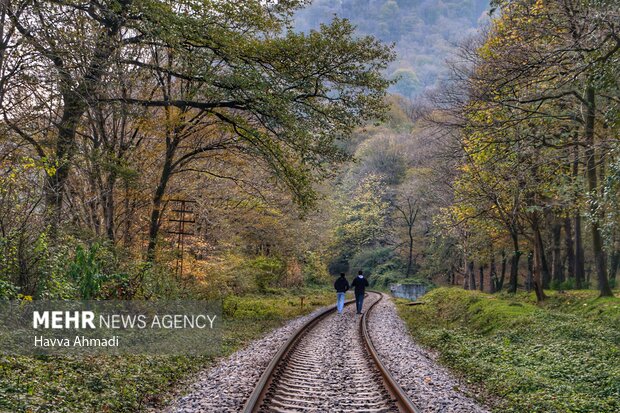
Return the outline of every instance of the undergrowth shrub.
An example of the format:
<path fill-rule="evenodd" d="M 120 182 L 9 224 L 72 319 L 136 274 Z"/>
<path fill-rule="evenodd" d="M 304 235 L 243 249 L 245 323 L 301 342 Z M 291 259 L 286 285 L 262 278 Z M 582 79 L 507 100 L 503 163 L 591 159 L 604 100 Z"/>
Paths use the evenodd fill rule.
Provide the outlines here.
<path fill-rule="evenodd" d="M 325 264 L 319 254 L 312 252 L 306 254 L 303 270 L 304 278 L 306 285 L 312 285 L 316 286 L 329 284 L 331 278 Z"/>
<path fill-rule="evenodd" d="M 406 267 L 399 255 L 390 247 L 381 247 L 379 248 L 365 249 L 356 254 L 350 261 L 352 274 L 357 274 L 357 270 L 362 270 L 368 277 L 371 285 L 377 285 L 385 287 L 394 282 L 405 277 Z"/>

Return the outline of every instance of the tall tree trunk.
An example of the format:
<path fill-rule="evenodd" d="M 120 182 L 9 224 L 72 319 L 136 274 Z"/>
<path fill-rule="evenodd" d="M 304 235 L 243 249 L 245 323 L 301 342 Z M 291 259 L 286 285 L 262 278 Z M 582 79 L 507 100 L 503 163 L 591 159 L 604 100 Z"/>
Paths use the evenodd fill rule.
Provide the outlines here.
<path fill-rule="evenodd" d="M 57 139 L 53 157 L 50 158 L 55 164 L 55 172 L 48 174 L 45 200 L 48 212 L 49 233 L 52 239 L 56 237 L 58 226 L 61 222 L 64 191 L 69 174 L 76 145 L 76 137 L 77 129 L 81 119 L 92 100 L 96 89 L 100 84 L 106 70 L 110 64 L 110 58 L 122 43 L 115 40 L 125 20 L 119 16 L 125 13 L 131 6 L 132 1 L 124 1 L 117 5 L 121 8 L 116 10 L 119 18 L 111 19 L 106 23 L 106 29 L 94 45 L 92 60 L 84 65 L 85 72 L 80 79 L 73 79 L 62 63 L 62 58 L 58 55 L 58 61 L 54 61 L 60 81 L 59 87 L 63 106 L 61 118 L 57 125 Z"/>
<path fill-rule="evenodd" d="M 481 265 L 479 267 L 479 289 L 480 291 L 484 291 L 484 267 L 485 266 Z"/>
<path fill-rule="evenodd" d="M 574 268 L 575 286 L 577 289 L 582 288 L 585 278 L 585 261 L 583 243 L 581 217 L 581 212 L 577 210 L 574 218 L 575 236 L 575 257 Z M 574 136 L 574 143 L 573 148 L 574 148 L 573 171 L 573 179 L 577 179 L 579 175 L 579 137 L 576 133 Z"/>
<path fill-rule="evenodd" d="M 406 207 L 402 207 L 397 204 L 394 205 L 397 210 L 401 213 L 407 226 L 408 236 L 408 260 L 406 274 L 408 276 L 412 274 L 415 266 L 413 251 L 414 241 L 414 233 L 413 231 L 419 208 L 417 205 L 417 201 L 412 201 L 411 196 L 406 198 L 407 203 Z"/>
<path fill-rule="evenodd" d="M 500 290 L 500 282 L 497 275 L 497 270 L 496 265 L 495 254 L 491 254 L 490 266 L 489 270 L 490 284 L 490 293 L 494 293 Z"/>
<path fill-rule="evenodd" d="M 115 203 L 114 190 L 117 178 L 115 172 L 111 172 L 106 180 L 102 193 L 102 205 L 104 214 L 104 224 L 107 238 L 113 243 L 115 242 L 115 221 L 114 217 L 115 211 Z"/>
<path fill-rule="evenodd" d="M 616 279 L 617 273 L 620 266 L 620 252 L 616 250 L 610 254 L 609 280 L 611 281 Z"/>
<path fill-rule="evenodd" d="M 507 259 L 506 254 L 504 249 L 502 249 L 501 254 L 502 259 L 501 260 L 501 274 L 499 279 L 499 283 L 496 289 L 497 292 L 502 291 L 505 280 L 507 265 Z"/>
<path fill-rule="evenodd" d="M 540 303 L 544 301 L 546 297 L 542 285 L 542 271 L 539 252 L 535 252 L 534 257 L 534 271 L 535 275 L 533 285 L 537 300 L 537 303 Z"/>
<path fill-rule="evenodd" d="M 167 142 L 167 148 L 163 167 L 158 185 L 152 199 L 152 209 L 149 226 L 149 240 L 147 248 L 147 261 L 153 262 L 155 258 L 155 253 L 159 231 L 161 224 L 161 219 L 163 198 L 166 192 L 166 188 L 172 174 L 172 163 L 176 148 L 175 141 L 171 141 L 168 137 Z"/>
<path fill-rule="evenodd" d="M 564 281 L 563 265 L 562 261 L 561 252 L 561 239 L 562 221 L 556 218 L 553 223 L 552 228 L 552 238 L 553 242 L 552 255 L 552 278 L 554 282 L 558 285 Z"/>
<path fill-rule="evenodd" d="M 533 285 L 534 275 L 533 253 L 530 251 L 527 256 L 527 268 L 528 268 L 526 284 L 526 289 L 529 293 L 531 290 Z"/>
<path fill-rule="evenodd" d="M 132 239 L 131 229 L 131 225 L 133 218 L 133 208 L 131 208 L 130 193 L 130 185 L 128 180 L 124 180 L 124 231 L 123 242 L 125 247 L 127 248 L 131 245 Z"/>
<path fill-rule="evenodd" d="M 569 217 L 564 218 L 565 241 L 567 277 L 569 279 L 575 279 L 575 259 L 574 244 L 572 234 L 571 221 Z"/>
<path fill-rule="evenodd" d="M 0 0 L 0 43 L 0 60 L 0 69 L 4 68 L 4 60 L 6 53 L 8 44 L 8 39 L 5 39 L 5 25 L 8 17 L 7 12 L 8 0 Z M 0 86 L 4 86 L 1 84 L 0 82 Z"/>
<path fill-rule="evenodd" d="M 519 244 L 518 235 L 514 231 L 511 235 L 514 250 L 511 260 L 511 267 L 509 287 L 508 291 L 511 293 L 516 293 L 517 289 L 518 282 L 518 278 L 519 260 L 522 253 L 519 249 Z"/>
<path fill-rule="evenodd" d="M 466 290 L 470 289 L 469 288 L 469 280 L 468 263 L 467 258 L 465 252 L 460 263 L 462 266 L 463 284 L 463 288 Z"/>
<path fill-rule="evenodd" d="M 542 302 L 546 297 L 544 291 L 544 271 L 543 267 L 544 259 L 544 248 L 539 223 L 539 217 L 534 217 L 532 225 L 532 229 L 534 233 L 535 248 L 534 249 L 534 287 L 538 303 Z"/>
<path fill-rule="evenodd" d="M 575 218 L 575 285 L 577 289 L 583 288 L 584 283 L 585 279 L 585 255 L 583 245 L 582 226 L 580 213 L 578 212 Z"/>
<path fill-rule="evenodd" d="M 620 251 L 618 247 L 618 241 L 615 233 L 614 235 L 614 240 L 613 251 L 609 255 L 609 278 L 610 282 L 615 281 L 620 264 Z"/>
<path fill-rule="evenodd" d="M 86 105 L 81 98 L 73 93 L 66 92 L 63 96 L 64 107 L 58 128 L 57 140 L 55 150 L 54 164 L 50 165 L 55 167 L 55 170 L 47 175 L 46 193 L 45 197 L 48 217 L 47 221 L 49 228 L 49 234 L 51 239 L 57 238 L 58 226 L 62 220 L 62 212 L 63 198 L 67 179 L 68 179 L 71 163 L 75 150 L 75 138 L 78 125 L 81 118 L 86 109 Z"/>
<path fill-rule="evenodd" d="M 408 224 L 408 238 L 409 236 L 408 253 L 407 276 L 411 276 L 413 269 L 413 248 L 414 244 L 413 229 L 413 223 L 409 223 L 411 224 Z"/>
<path fill-rule="evenodd" d="M 92 167 L 92 171 L 87 174 L 87 178 L 88 184 L 91 190 L 98 193 L 99 197 L 93 197 L 93 199 L 85 199 L 81 196 L 81 203 L 87 211 L 88 216 L 88 220 L 96 238 L 100 238 L 101 232 L 100 202 L 101 196 L 101 188 L 98 184 L 98 180 L 101 175 L 97 163 L 93 163 Z M 75 196 L 71 191 L 69 198 L 69 200 Z"/>
<path fill-rule="evenodd" d="M 549 288 L 551 278 L 551 274 L 546 256 L 543 240 L 539 229 L 539 236 L 541 236 L 540 242 L 541 242 L 540 258 L 541 272 L 541 281 L 543 288 Z"/>
<path fill-rule="evenodd" d="M 595 89 L 591 86 L 586 87 L 586 94 L 585 98 L 587 103 L 585 125 L 585 135 L 586 147 L 585 152 L 587 164 L 587 177 L 588 187 L 591 194 L 594 195 L 598 192 L 596 161 L 596 152 L 594 144 L 594 134 L 596 110 L 595 103 Z M 596 206 L 593 202 L 591 208 L 591 214 L 596 218 L 591 221 L 592 245 L 600 297 L 610 296 L 614 296 L 608 282 L 606 265 L 601 232 L 598 224 Z"/>
<path fill-rule="evenodd" d="M 468 285 L 470 290 L 476 290 L 475 270 L 474 272 L 474 270 L 475 266 L 473 261 L 470 261 L 468 265 L 468 269 L 467 269 L 469 281 Z"/>

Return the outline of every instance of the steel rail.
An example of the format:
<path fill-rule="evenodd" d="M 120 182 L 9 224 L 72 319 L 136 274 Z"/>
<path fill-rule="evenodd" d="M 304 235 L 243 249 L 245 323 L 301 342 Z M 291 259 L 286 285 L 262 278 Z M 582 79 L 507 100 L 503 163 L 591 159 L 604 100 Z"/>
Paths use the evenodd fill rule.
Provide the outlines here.
<path fill-rule="evenodd" d="M 383 298 L 383 293 L 375 292 L 374 293 L 379 295 L 380 298 L 373 303 L 371 305 L 363 315 L 360 322 L 363 337 L 367 349 L 379 370 L 383 379 L 385 385 L 388 390 L 396 400 L 400 408 L 403 413 L 422 413 L 422 410 L 418 406 L 413 403 L 401 387 L 394 379 L 389 371 L 381 360 L 372 342 L 368 329 L 368 315 L 376 304 L 378 304 Z"/>
<path fill-rule="evenodd" d="M 242 411 L 245 413 L 254 413 L 258 412 L 265 395 L 267 392 L 278 367 L 285 357 L 295 346 L 305 333 L 311 329 L 328 315 L 336 311 L 336 306 L 324 310 L 308 321 L 303 325 L 282 345 L 265 370 L 256 384 L 252 393 L 246 402 Z M 386 388 L 396 401 L 399 408 L 402 413 L 421 413 L 421 410 L 409 399 L 406 394 L 393 378 L 387 369 L 381 361 L 369 335 L 367 326 L 368 322 L 367 316 L 375 305 L 383 298 L 383 294 L 372 291 L 371 293 L 379 294 L 380 298 L 372 304 L 360 319 L 360 325 L 361 335 L 368 352 L 376 365 L 380 373 Z M 348 300 L 345 305 L 355 304 L 355 300 Z"/>
<path fill-rule="evenodd" d="M 336 305 L 324 310 L 301 326 L 281 347 L 269 364 L 261 376 L 252 393 L 246 402 L 243 409 L 243 413 L 250 413 L 257 412 L 260 406 L 262 400 L 269 387 L 272 377 L 281 361 L 289 352 L 303 335 L 324 318 L 328 315 L 336 311 Z M 354 300 L 349 300 L 345 302 L 345 306 L 354 303 Z"/>

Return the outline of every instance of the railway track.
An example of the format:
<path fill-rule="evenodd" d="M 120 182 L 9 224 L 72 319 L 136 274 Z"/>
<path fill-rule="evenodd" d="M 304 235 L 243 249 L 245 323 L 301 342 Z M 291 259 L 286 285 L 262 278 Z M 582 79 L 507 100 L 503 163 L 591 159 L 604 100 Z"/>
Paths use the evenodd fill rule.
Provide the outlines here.
<path fill-rule="evenodd" d="M 383 365 L 374 348 L 368 332 L 368 316 L 375 304 L 384 297 L 381 293 L 370 292 L 365 300 L 363 316 L 355 315 L 353 301 L 347 302 L 343 314 L 338 314 L 334 308 L 327 309 L 305 324 L 284 344 L 268 366 L 244 407 L 244 413 L 339 412 L 388 412 L 417 413 L 421 412 L 408 398 Z"/>

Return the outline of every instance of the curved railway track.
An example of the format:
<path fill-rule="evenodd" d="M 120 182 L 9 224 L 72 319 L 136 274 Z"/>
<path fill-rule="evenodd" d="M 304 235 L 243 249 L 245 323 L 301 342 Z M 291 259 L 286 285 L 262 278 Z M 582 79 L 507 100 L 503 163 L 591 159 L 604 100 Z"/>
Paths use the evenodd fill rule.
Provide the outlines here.
<path fill-rule="evenodd" d="M 365 300 L 363 316 L 354 315 L 354 301 L 347 301 L 343 315 L 338 314 L 334 308 L 327 309 L 301 327 L 281 348 L 264 372 L 244 408 L 245 413 L 334 412 L 388 412 L 417 413 L 421 412 L 409 399 L 384 366 L 374 348 L 368 330 L 368 316 L 375 304 L 383 298 L 383 294 L 370 292 Z"/>

